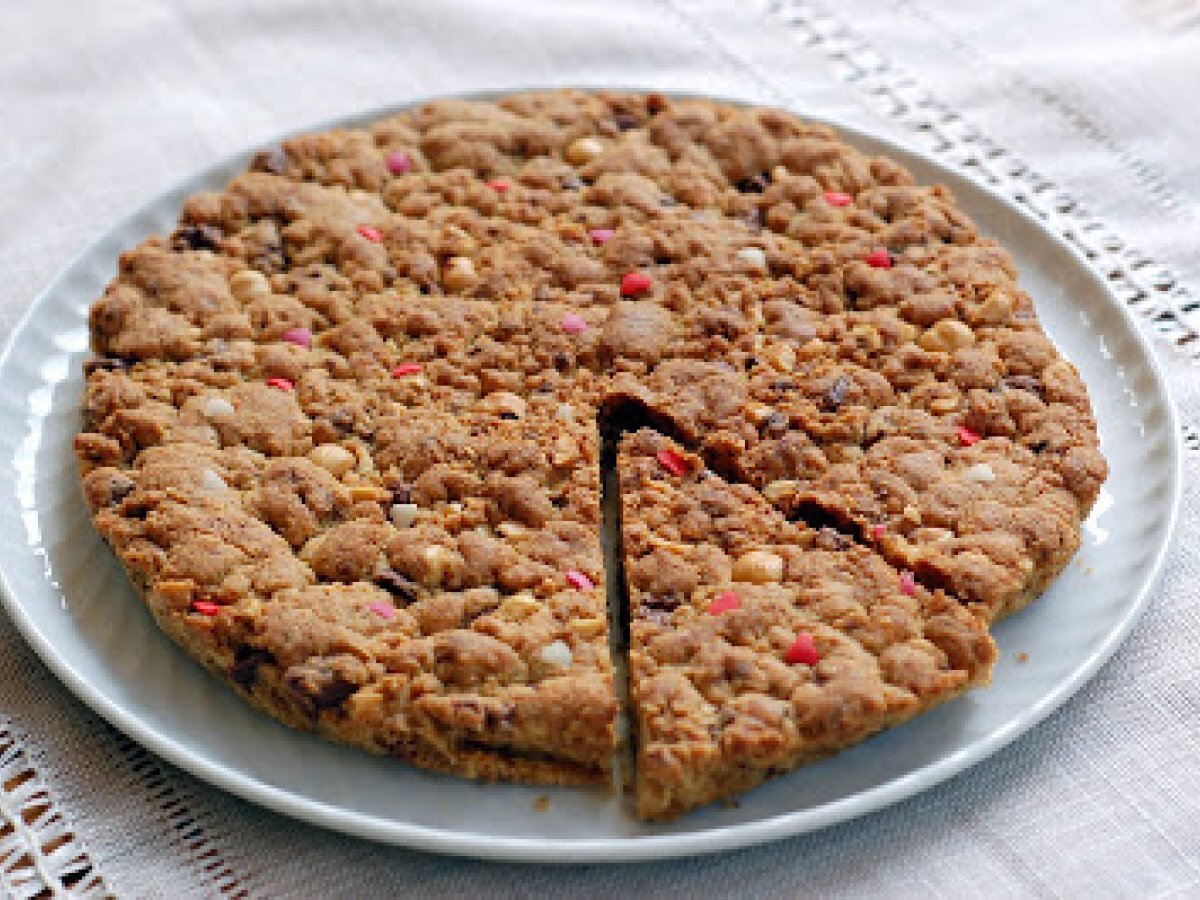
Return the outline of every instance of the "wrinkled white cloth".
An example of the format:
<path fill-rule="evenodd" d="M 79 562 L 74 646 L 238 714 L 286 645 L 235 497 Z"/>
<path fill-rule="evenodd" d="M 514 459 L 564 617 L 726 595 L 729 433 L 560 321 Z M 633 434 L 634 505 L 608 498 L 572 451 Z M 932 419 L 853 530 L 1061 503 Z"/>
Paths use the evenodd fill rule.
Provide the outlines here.
<path fill-rule="evenodd" d="M 999 190 L 1053 199 L 1056 227 L 1095 242 L 1097 267 L 1124 271 L 1130 298 L 1163 314 L 1153 327 L 1187 426 L 1200 414 L 1200 385 L 1188 335 L 1195 285 L 1200 283 L 1200 168 L 1192 151 L 1200 137 L 1193 87 L 1200 57 L 1200 9 L 1193 0 L 980 3 L 921 0 L 722 2 L 718 0 L 534 0 L 500 5 L 476 0 L 362 0 L 333 4 L 310 0 L 41 0 L 0 6 L 0 335 L 75 252 L 122 214 L 196 168 L 235 150 L 349 111 L 452 91 L 552 85 L 646 86 L 767 100 L 838 119 L 933 150 L 946 161 L 990 172 Z M 631 866 L 541 867 L 481 863 L 377 846 L 284 819 L 195 781 L 117 736 L 61 687 L 8 626 L 0 630 L 0 710 L 18 747 L 0 761 L 23 767 L 107 889 L 120 896 L 474 896 L 579 895 L 975 897 L 1200 895 L 1200 683 L 1195 662 L 1200 641 L 1200 465 L 1191 453 L 1179 540 L 1151 610 L 1110 665 L 1058 713 L 1009 748 L 940 787 L 863 820 L 761 848 L 691 860 Z M 0 893 L 16 891 L 9 850 L 26 830 L 0 843 Z M 50 866 L 34 877 L 71 882 L 68 871 Z"/>

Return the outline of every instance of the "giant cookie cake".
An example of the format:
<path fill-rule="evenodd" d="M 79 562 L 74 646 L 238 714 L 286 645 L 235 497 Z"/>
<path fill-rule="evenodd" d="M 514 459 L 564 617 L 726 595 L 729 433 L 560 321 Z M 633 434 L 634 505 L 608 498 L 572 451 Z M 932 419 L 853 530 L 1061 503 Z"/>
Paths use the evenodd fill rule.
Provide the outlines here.
<path fill-rule="evenodd" d="M 552 784 L 608 783 L 623 714 L 629 717 L 637 814 L 666 819 L 848 746 L 988 681 L 995 656 L 989 625 L 1037 596 L 1069 561 L 1106 471 L 1085 386 L 1043 332 L 1006 251 L 980 234 L 944 188 L 920 186 L 894 161 L 862 155 L 827 129 L 781 111 L 641 94 L 550 91 L 485 102 L 435 101 L 361 128 L 301 136 L 265 153 L 221 191 L 190 197 L 175 231 L 123 254 L 118 274 L 90 311 L 93 349 L 77 451 L 92 517 L 162 629 L 249 702 L 284 722 L 361 748 L 461 776 Z"/>

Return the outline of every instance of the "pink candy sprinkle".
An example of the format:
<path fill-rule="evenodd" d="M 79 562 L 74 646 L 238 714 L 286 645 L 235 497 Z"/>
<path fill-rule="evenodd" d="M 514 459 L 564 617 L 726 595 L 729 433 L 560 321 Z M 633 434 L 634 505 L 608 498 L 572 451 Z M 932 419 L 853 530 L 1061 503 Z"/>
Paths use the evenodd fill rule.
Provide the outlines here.
<path fill-rule="evenodd" d="M 621 295 L 627 297 L 634 297 L 642 295 L 646 293 L 650 290 L 652 284 L 652 280 L 647 274 L 636 272 L 625 274 L 621 280 L 620 291 Z"/>
<path fill-rule="evenodd" d="M 820 654 L 815 645 L 812 635 L 806 632 L 799 632 L 793 643 L 786 652 L 785 659 L 790 664 L 797 664 L 816 665 L 820 660 Z"/>
<path fill-rule="evenodd" d="M 577 335 L 582 333 L 587 330 L 588 326 L 586 321 L 580 316 L 572 313 L 564 315 L 561 321 L 561 329 L 568 334 Z"/>
<path fill-rule="evenodd" d="M 959 426 L 956 431 L 957 437 L 961 445 L 968 447 L 982 440 L 982 436 L 970 429 L 964 426 Z"/>
<path fill-rule="evenodd" d="M 402 363 L 394 368 L 391 373 L 392 378 L 397 378 L 416 374 L 422 371 L 422 365 L 419 363 Z"/>
<path fill-rule="evenodd" d="M 392 174 L 401 175 L 408 173 L 411 169 L 412 165 L 411 159 L 408 154 L 401 151 L 393 151 L 387 156 L 386 163 L 388 169 Z"/>
<path fill-rule="evenodd" d="M 656 452 L 656 459 L 662 467 L 675 476 L 681 476 L 685 474 L 687 470 L 686 462 L 682 456 L 677 452 L 671 449 L 664 449 Z"/>
<path fill-rule="evenodd" d="M 369 225 L 359 225 L 356 229 L 357 233 L 369 241 L 379 244 L 382 240 L 382 233 L 376 228 Z"/>
<path fill-rule="evenodd" d="M 367 609 L 385 619 L 393 619 L 396 613 L 396 608 L 391 604 L 385 601 L 378 600 L 370 603 Z"/>
<path fill-rule="evenodd" d="M 723 593 L 717 597 L 708 609 L 709 614 L 713 615 L 717 615 L 740 608 L 741 603 L 739 595 L 735 592 L 731 590 Z"/>
<path fill-rule="evenodd" d="M 293 390 L 294 386 L 293 382 L 288 379 L 280 377 L 273 377 L 265 380 L 267 385 L 282 391 L 289 392 Z"/>
<path fill-rule="evenodd" d="M 486 181 L 487 186 L 497 192 L 502 194 L 506 192 L 510 189 L 511 185 L 510 181 L 500 179 Z"/>
<path fill-rule="evenodd" d="M 218 614 L 220 610 L 220 606 L 216 602 L 201 600 L 197 600 L 192 603 L 193 611 L 206 616 L 213 616 Z"/>
<path fill-rule="evenodd" d="M 853 201 L 853 197 L 847 193 L 835 191 L 828 191 L 824 193 L 824 200 L 830 205 L 836 207 L 843 207 L 848 205 Z"/>
<path fill-rule="evenodd" d="M 900 580 L 900 588 L 901 592 L 908 596 L 915 596 L 916 592 L 916 584 L 914 574 L 910 571 L 901 571 Z"/>
<path fill-rule="evenodd" d="M 595 245 L 603 245 L 615 235 L 615 230 L 610 228 L 599 228 L 593 229 L 588 232 L 590 238 Z"/>
<path fill-rule="evenodd" d="M 311 347 L 313 336 L 311 330 L 302 327 L 290 329 L 282 334 L 282 340 L 306 348 L 306 349 Z"/>
<path fill-rule="evenodd" d="M 566 579 L 570 585 L 578 590 L 583 591 L 591 590 L 594 586 L 592 580 L 584 573 L 577 570 L 568 570 L 565 574 Z"/>
<path fill-rule="evenodd" d="M 868 265 L 875 268 L 890 269 L 893 265 L 891 257 L 889 253 L 886 249 L 880 249 L 871 252 L 865 259 Z"/>

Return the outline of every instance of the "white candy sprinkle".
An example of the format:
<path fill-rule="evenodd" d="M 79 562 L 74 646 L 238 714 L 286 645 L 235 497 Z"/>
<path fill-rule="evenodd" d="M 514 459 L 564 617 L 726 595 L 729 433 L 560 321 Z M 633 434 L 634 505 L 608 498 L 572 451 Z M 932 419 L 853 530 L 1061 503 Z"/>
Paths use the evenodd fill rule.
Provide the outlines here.
<path fill-rule="evenodd" d="M 557 418 L 562 421 L 574 421 L 574 410 L 571 404 L 567 403 L 564 403 L 559 405 L 556 411 Z"/>
<path fill-rule="evenodd" d="M 210 469 L 203 469 L 201 476 L 201 486 L 206 491 L 214 493 L 220 493 L 228 490 L 228 486 L 224 480 L 214 471 Z"/>
<path fill-rule="evenodd" d="M 206 400 L 203 409 L 203 413 L 204 417 L 210 419 L 230 416 L 236 413 L 235 407 L 227 400 L 221 397 L 211 397 Z"/>
<path fill-rule="evenodd" d="M 990 465 L 983 463 L 979 463 L 970 467 L 963 473 L 963 477 L 969 481 L 984 484 L 993 482 L 996 478 L 995 474 Z"/>
<path fill-rule="evenodd" d="M 390 515 L 392 523 L 398 528 L 407 528 L 412 526 L 416 519 L 418 512 L 418 506 L 413 503 L 396 503 L 391 506 Z"/>
<path fill-rule="evenodd" d="M 766 268 L 766 258 L 765 253 L 762 249 L 755 247 L 747 247 L 738 251 L 737 256 L 739 260 L 748 264 L 756 268 Z"/>
<path fill-rule="evenodd" d="M 572 653 L 568 645 L 563 640 L 556 640 L 542 648 L 539 655 L 542 661 L 548 665 L 566 668 L 571 666 L 573 659 Z"/>

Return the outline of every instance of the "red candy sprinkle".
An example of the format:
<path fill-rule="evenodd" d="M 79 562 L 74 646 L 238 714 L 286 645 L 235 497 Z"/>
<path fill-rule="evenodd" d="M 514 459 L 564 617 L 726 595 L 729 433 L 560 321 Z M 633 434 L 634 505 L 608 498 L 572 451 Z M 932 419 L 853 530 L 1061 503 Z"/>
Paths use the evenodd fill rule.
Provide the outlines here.
<path fill-rule="evenodd" d="M 216 602 L 201 600 L 197 600 L 192 602 L 192 609 L 196 612 L 208 616 L 213 616 L 219 613 L 220 607 Z"/>
<path fill-rule="evenodd" d="M 568 334 L 577 335 L 586 331 L 588 326 L 586 321 L 580 316 L 572 313 L 564 315 L 561 321 L 561 329 Z"/>
<path fill-rule="evenodd" d="M 392 378 L 398 378 L 419 373 L 422 369 L 421 363 L 402 363 L 394 368 L 391 373 Z"/>
<path fill-rule="evenodd" d="M 570 585 L 578 590 L 584 591 L 592 589 L 595 585 L 590 578 L 584 573 L 577 570 L 568 570 L 565 574 L 566 579 Z"/>
<path fill-rule="evenodd" d="M 871 540 L 874 542 L 878 542 L 883 538 L 885 531 L 885 526 L 881 524 L 875 524 L 871 530 Z"/>
<path fill-rule="evenodd" d="M 382 233 L 376 228 L 369 225 L 359 225 L 356 229 L 357 233 L 369 241 L 379 244 L 382 240 Z"/>
<path fill-rule="evenodd" d="M 916 592 L 916 584 L 914 574 L 910 571 L 902 571 L 900 577 L 900 588 L 901 592 L 908 596 L 915 596 Z"/>
<path fill-rule="evenodd" d="M 958 439 L 961 445 L 968 447 L 973 445 L 983 439 L 981 435 L 964 426 L 959 426 L 956 431 Z"/>
<path fill-rule="evenodd" d="M 294 390 L 294 383 L 288 379 L 280 377 L 273 377 L 266 380 L 266 384 L 271 387 L 287 392 Z"/>
<path fill-rule="evenodd" d="M 384 601 L 377 600 L 370 603 L 367 609 L 383 618 L 390 620 L 396 615 L 396 608 L 391 604 Z"/>
<path fill-rule="evenodd" d="M 827 191 L 824 195 L 825 201 L 830 205 L 836 207 L 843 207 L 848 205 L 853 201 L 853 197 L 847 193 L 835 191 Z"/>
<path fill-rule="evenodd" d="M 610 228 L 597 228 L 588 232 L 590 238 L 595 245 L 603 245 L 615 235 L 615 230 Z"/>
<path fill-rule="evenodd" d="M 879 249 L 868 254 L 865 260 L 871 267 L 886 269 L 890 269 L 893 265 L 891 257 L 888 251 L 884 249 Z"/>
<path fill-rule="evenodd" d="M 311 347 L 313 337 L 312 333 L 309 329 L 300 327 L 291 329 L 283 333 L 282 338 L 285 341 L 306 348 L 306 349 Z"/>
<path fill-rule="evenodd" d="M 820 654 L 816 647 L 812 636 L 806 632 L 799 632 L 795 640 L 786 652 L 785 659 L 790 664 L 797 664 L 816 665 L 820 660 Z"/>
<path fill-rule="evenodd" d="M 639 296 L 649 291 L 652 284 L 652 279 L 647 275 L 643 273 L 634 272 L 624 275 L 621 281 L 620 290 L 622 296 L 631 297 Z"/>
<path fill-rule="evenodd" d="M 671 449 L 664 449 L 657 452 L 656 459 L 662 467 L 672 474 L 677 476 L 681 476 L 685 474 L 687 470 L 686 464 L 684 458 L 677 452 Z"/>
<path fill-rule="evenodd" d="M 386 163 L 389 172 L 398 175 L 405 174 L 411 170 L 411 158 L 405 153 L 401 151 L 394 151 L 387 156 Z"/>
<path fill-rule="evenodd" d="M 726 591 L 717 597 L 708 609 L 709 614 L 713 615 L 717 615 L 740 608 L 741 603 L 739 595 L 733 591 Z"/>
<path fill-rule="evenodd" d="M 486 181 L 487 186 L 499 193 L 504 193 L 510 189 L 511 185 L 509 181 L 500 179 Z"/>

